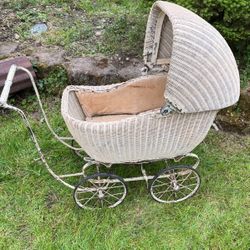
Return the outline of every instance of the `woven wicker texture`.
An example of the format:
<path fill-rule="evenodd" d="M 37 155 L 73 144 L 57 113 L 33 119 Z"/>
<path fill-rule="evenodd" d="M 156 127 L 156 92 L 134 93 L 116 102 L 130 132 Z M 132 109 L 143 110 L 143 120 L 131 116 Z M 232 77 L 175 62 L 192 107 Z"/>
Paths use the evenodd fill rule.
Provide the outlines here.
<path fill-rule="evenodd" d="M 200 17 L 192 12 L 182 7 L 175 4 L 161 1 L 157 1 L 153 6 L 150 13 L 147 26 L 144 48 L 144 57 L 146 62 L 154 63 L 156 59 L 167 58 L 171 57 L 168 75 L 168 82 L 165 92 L 165 98 L 184 113 L 196 112 L 221 109 L 231 105 L 238 101 L 240 92 L 239 75 L 235 59 L 227 43 L 217 30 Z"/>
<path fill-rule="evenodd" d="M 73 137 L 89 156 L 98 161 L 110 163 L 135 162 L 145 160 L 149 160 L 167 158 L 171 158 L 191 152 L 205 137 L 213 122 L 217 112 L 213 111 L 187 114 L 172 114 L 164 117 L 159 114 L 159 110 L 150 111 L 121 120 L 110 122 L 91 122 L 85 121 L 84 115 L 74 92 L 85 89 L 96 91 L 100 91 L 102 86 L 97 87 L 83 86 L 70 86 L 65 89 L 62 99 L 62 114 L 69 130 Z M 114 85 L 109 86 L 103 86 L 103 90 L 114 87 Z"/>

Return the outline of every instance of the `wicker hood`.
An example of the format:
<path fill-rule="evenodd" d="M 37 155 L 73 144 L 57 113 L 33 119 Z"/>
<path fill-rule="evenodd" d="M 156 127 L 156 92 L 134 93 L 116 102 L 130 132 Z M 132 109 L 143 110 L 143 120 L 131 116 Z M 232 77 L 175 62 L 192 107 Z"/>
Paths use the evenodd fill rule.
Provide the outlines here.
<path fill-rule="evenodd" d="M 184 113 L 198 112 L 212 110 L 218 110 L 230 106 L 237 102 L 239 98 L 240 88 L 239 74 L 236 62 L 232 52 L 224 39 L 218 31 L 203 19 L 189 10 L 175 4 L 161 1 L 157 1 L 153 6 L 150 13 L 147 25 L 144 47 L 144 59 L 146 64 L 151 68 L 157 66 L 157 64 L 163 64 L 170 60 L 168 76 L 168 83 L 164 94 L 167 101 Z"/>

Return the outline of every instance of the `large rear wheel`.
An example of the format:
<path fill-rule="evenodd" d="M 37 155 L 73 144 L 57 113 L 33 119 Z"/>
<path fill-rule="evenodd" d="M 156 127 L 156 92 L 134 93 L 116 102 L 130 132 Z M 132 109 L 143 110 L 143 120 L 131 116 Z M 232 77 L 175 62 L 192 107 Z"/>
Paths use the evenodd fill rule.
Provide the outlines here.
<path fill-rule="evenodd" d="M 183 201 L 193 196 L 197 191 L 200 185 L 201 180 L 199 174 L 197 170 L 189 166 L 174 166 L 172 167 L 166 168 L 162 170 L 153 178 L 151 183 L 149 187 L 149 191 L 152 197 L 157 201 L 163 203 L 175 203 Z"/>
<path fill-rule="evenodd" d="M 98 173 L 91 175 L 87 176 L 80 181 L 80 182 L 75 188 L 73 195 L 75 201 L 77 205 L 81 208 L 89 209 L 104 208 L 113 208 L 117 206 L 122 203 L 125 198 L 127 194 L 127 188 L 126 184 L 123 179 L 123 178 L 113 174 L 103 173 Z"/>

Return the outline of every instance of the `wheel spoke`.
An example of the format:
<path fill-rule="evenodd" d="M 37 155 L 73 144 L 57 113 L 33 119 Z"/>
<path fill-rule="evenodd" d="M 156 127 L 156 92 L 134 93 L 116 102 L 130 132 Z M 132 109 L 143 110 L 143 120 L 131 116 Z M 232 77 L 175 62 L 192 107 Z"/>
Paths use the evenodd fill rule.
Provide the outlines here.
<path fill-rule="evenodd" d="M 87 202 L 88 204 L 90 200 L 92 200 L 97 193 L 97 191 L 95 194 L 88 199 L 89 200 L 82 205 L 85 206 L 86 206 Z"/>
<path fill-rule="evenodd" d="M 166 183 L 158 179 L 156 179 L 155 182 L 159 182 L 160 184 L 164 184 Z"/>
<path fill-rule="evenodd" d="M 169 195 L 167 200 L 171 199 L 169 198 L 172 197 L 175 192 L 173 190 L 173 193 L 172 191 L 170 195 Z M 163 195 L 160 197 L 161 198 Z"/>
<path fill-rule="evenodd" d="M 160 192 L 156 193 L 159 194 L 161 194 L 159 198 L 160 198 L 166 193 L 168 193 L 172 191 L 173 190 L 168 190 L 172 187 L 171 186 L 167 188 L 167 190 Z"/>
<path fill-rule="evenodd" d="M 113 203 L 112 203 L 106 199 L 104 197 L 103 201 L 105 201 L 111 205 L 113 205 Z"/>
<path fill-rule="evenodd" d="M 183 196 L 184 197 L 188 196 L 180 190 L 179 191 Z"/>
<path fill-rule="evenodd" d="M 120 188 L 123 187 L 121 188 L 125 187 L 123 185 L 115 186 L 117 183 L 113 183 L 112 186 L 109 186 L 108 189 L 113 189 Z"/>
<path fill-rule="evenodd" d="M 172 179 L 175 178 L 175 173 L 170 173 L 170 175 L 166 175 L 166 176 L 170 181 L 174 180 Z"/>
<path fill-rule="evenodd" d="M 106 192 L 103 194 L 108 194 L 108 195 L 113 197 L 118 200 L 120 199 L 120 198 L 112 194 L 107 191 L 103 191 Z M 119 193 L 115 195 L 123 194 L 124 193 Z"/>
<path fill-rule="evenodd" d="M 160 194 L 168 192 L 169 192 L 173 191 L 169 189 L 172 187 L 168 187 L 166 190 L 157 192 L 154 194 Z"/>
<path fill-rule="evenodd" d="M 89 199 L 91 198 L 89 197 L 85 198 L 78 199 L 78 201 L 90 200 Z"/>
<path fill-rule="evenodd" d="M 154 188 L 162 186 L 168 186 L 170 184 L 166 183 L 162 183 L 164 184 L 154 185 Z"/>
<path fill-rule="evenodd" d="M 99 186 L 95 185 L 94 180 L 89 180 L 90 183 L 97 189 L 99 189 Z"/>
<path fill-rule="evenodd" d="M 104 182 L 101 188 L 107 188 L 109 186 L 110 182 L 109 181 L 110 177 L 109 177 L 106 179 L 104 180 L 108 183 L 107 184 Z M 105 187 L 105 185 L 106 185 L 106 186 Z"/>
<path fill-rule="evenodd" d="M 177 192 L 174 192 L 175 200 L 177 200 Z"/>
<path fill-rule="evenodd" d="M 179 184 L 183 184 L 188 178 L 192 173 L 191 171 L 184 179 L 185 180 L 181 180 L 183 181 Z"/>
<path fill-rule="evenodd" d="M 123 180 L 119 177 L 114 175 L 103 173 L 99 173 L 88 176 L 81 180 L 81 181 L 74 191 L 74 197 L 76 202 L 80 207 L 85 208 L 95 208 L 114 207 L 122 202 L 126 195 L 126 186 Z"/>
<path fill-rule="evenodd" d="M 103 208 L 104 207 L 104 203 L 102 198 L 100 201 L 101 201 L 101 207 Z"/>
<path fill-rule="evenodd" d="M 95 193 L 97 191 L 96 188 L 87 188 L 81 187 L 81 189 L 76 192 L 81 193 L 89 193 L 87 192 Z M 92 190 L 93 189 L 95 190 Z"/>
<path fill-rule="evenodd" d="M 192 189 L 187 186 L 181 186 L 180 189 L 187 189 L 191 191 L 192 193 L 194 189 Z"/>
<path fill-rule="evenodd" d="M 171 203 L 185 200 L 194 194 L 197 190 L 200 182 L 198 173 L 192 168 L 187 166 L 180 167 L 171 167 L 164 170 L 166 171 L 161 171 L 154 179 L 150 187 L 150 193 L 154 199 L 160 202 L 167 203 Z M 158 179 L 163 179 L 165 176 L 165 182 Z"/>

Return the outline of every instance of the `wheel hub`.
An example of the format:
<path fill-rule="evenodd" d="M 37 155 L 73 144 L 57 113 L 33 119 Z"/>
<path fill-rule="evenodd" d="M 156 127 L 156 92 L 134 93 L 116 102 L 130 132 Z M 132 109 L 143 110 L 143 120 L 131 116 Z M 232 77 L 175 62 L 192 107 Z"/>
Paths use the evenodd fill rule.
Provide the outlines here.
<path fill-rule="evenodd" d="M 189 198 L 194 195 L 197 191 L 200 185 L 200 177 L 198 173 L 193 167 L 187 166 L 178 166 L 168 167 L 162 170 L 157 174 L 155 176 L 149 188 L 150 193 L 153 198 L 157 201 L 163 203 L 174 203 L 183 201 Z"/>
<path fill-rule="evenodd" d="M 101 190 L 98 190 L 98 197 L 99 199 L 103 199 L 105 195 L 104 194 Z"/>
<path fill-rule="evenodd" d="M 180 188 L 180 187 L 177 182 L 176 180 L 173 180 L 171 184 L 174 191 L 178 191 Z"/>

